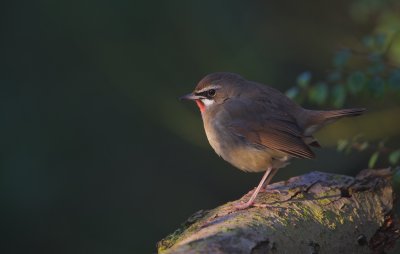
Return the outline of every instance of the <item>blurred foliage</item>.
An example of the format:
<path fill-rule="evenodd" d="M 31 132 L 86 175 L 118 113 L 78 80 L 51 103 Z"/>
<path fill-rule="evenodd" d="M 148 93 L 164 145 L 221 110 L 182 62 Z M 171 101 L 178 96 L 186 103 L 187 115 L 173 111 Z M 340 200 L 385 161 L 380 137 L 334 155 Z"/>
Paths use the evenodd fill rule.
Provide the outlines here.
<path fill-rule="evenodd" d="M 344 120 L 321 130 L 321 145 L 333 144 L 342 136 L 348 142 L 361 131 L 367 134 L 356 141 L 363 147 L 368 141 L 367 155 L 347 156 L 329 149 L 318 150 L 318 160 L 297 160 L 276 175 L 274 182 L 304 173 L 312 169 L 354 175 L 364 166 L 384 136 L 390 136 L 383 147 L 392 148 L 391 154 L 379 154 L 376 164 L 398 161 L 400 111 L 395 87 L 399 79 L 396 68 L 400 63 L 399 38 L 395 34 L 399 29 L 399 1 L 324 0 L 318 1 L 182 1 L 178 0 L 164 1 L 97 0 L 77 1 L 23 1 L 2 1 L 0 53 L 0 136 L 0 188 L 2 228 L 6 233 L 0 253 L 151 253 L 155 248 L 154 244 L 195 211 L 214 207 L 243 195 L 259 181 L 259 175 L 243 173 L 221 160 L 208 145 L 196 105 L 180 103 L 177 98 L 193 89 L 196 82 L 208 73 L 218 71 L 236 72 L 251 80 L 260 81 L 284 91 L 293 85 L 294 77 L 305 70 L 313 70 L 298 77 L 299 86 L 291 89 L 293 97 L 299 96 L 305 106 L 314 106 L 319 109 L 331 107 L 361 106 L 369 108 L 368 114 L 348 121 Z M 338 47 L 337 53 L 331 63 L 331 53 Z"/>
<path fill-rule="evenodd" d="M 362 47 L 355 49 L 345 48 L 337 51 L 334 56 L 332 61 L 333 69 L 328 72 L 326 79 L 322 81 L 312 82 L 312 75 L 310 71 L 302 72 L 297 79 L 297 85 L 287 90 L 286 95 L 300 103 L 307 103 L 314 104 L 319 106 L 323 105 L 335 108 L 341 108 L 349 101 L 361 98 L 365 100 L 372 100 L 378 104 L 383 102 L 388 99 L 400 101 L 400 65 L 392 61 L 390 55 L 393 47 L 400 47 L 400 29 L 391 35 L 380 33 L 362 37 Z M 363 151 L 368 149 L 371 153 L 368 163 L 369 168 L 375 167 L 378 160 L 381 156 L 385 158 L 386 163 L 394 166 L 399 165 L 400 159 L 400 149 L 393 149 L 385 146 L 385 141 L 381 140 L 376 145 L 362 139 L 362 135 L 358 135 L 350 139 L 340 139 L 337 144 L 337 150 L 346 152 L 348 154 L 351 150 Z"/>
<path fill-rule="evenodd" d="M 380 34 L 364 37 L 362 50 L 342 49 L 335 53 L 333 60 L 333 68 L 327 75 L 325 80 L 312 83 L 312 75 L 310 71 L 302 72 L 297 79 L 297 86 L 290 88 L 285 94 L 300 103 L 309 103 L 319 105 L 331 106 L 335 108 L 340 108 L 344 106 L 347 100 L 363 98 L 363 99 L 386 100 L 388 96 L 396 100 L 400 100 L 400 67 L 389 60 L 388 53 L 392 47 L 400 47 L 400 29 L 398 33 L 393 34 L 389 39 L 386 35 Z M 394 41 L 399 41 L 395 45 Z"/>

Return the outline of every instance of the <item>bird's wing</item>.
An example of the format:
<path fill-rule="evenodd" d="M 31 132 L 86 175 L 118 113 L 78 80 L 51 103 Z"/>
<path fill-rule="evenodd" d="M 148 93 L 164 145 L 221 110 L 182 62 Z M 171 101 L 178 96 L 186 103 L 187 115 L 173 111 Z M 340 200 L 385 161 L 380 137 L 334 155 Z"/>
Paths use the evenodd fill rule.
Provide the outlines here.
<path fill-rule="evenodd" d="M 299 136 L 291 132 L 286 130 L 288 128 L 284 127 L 282 129 L 282 123 L 272 121 L 261 126 L 254 126 L 254 124 L 239 123 L 239 122 L 232 124 L 230 127 L 233 133 L 244 138 L 248 143 L 260 146 L 260 145 L 271 149 L 285 153 L 293 157 L 302 158 L 314 158 L 315 156 L 311 149 L 305 144 L 301 136 Z"/>
<path fill-rule="evenodd" d="M 229 107 L 230 122 L 229 127 L 233 133 L 245 139 L 249 143 L 258 146 L 266 147 L 270 149 L 285 153 L 293 157 L 302 158 L 314 158 L 315 154 L 304 141 L 303 131 L 298 125 L 295 119 L 282 109 L 275 107 L 271 107 L 263 102 L 261 103 L 256 100 L 249 102 L 234 102 L 234 106 Z"/>

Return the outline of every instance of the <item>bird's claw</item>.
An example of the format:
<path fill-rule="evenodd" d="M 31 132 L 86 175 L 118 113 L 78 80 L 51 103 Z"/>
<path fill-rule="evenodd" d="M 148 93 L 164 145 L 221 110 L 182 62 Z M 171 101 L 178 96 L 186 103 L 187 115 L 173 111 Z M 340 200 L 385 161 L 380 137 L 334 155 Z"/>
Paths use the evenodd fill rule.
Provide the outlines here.
<path fill-rule="evenodd" d="M 232 206 L 236 209 L 234 210 L 243 210 L 253 206 L 254 204 L 254 202 L 244 202 L 240 201 L 239 203 L 236 203 Z"/>
<path fill-rule="evenodd" d="M 280 195 L 285 194 L 286 196 L 287 192 L 286 191 L 282 191 L 278 189 L 272 189 L 262 188 L 264 189 L 260 190 L 260 192 L 265 193 L 274 194 L 278 194 Z"/>

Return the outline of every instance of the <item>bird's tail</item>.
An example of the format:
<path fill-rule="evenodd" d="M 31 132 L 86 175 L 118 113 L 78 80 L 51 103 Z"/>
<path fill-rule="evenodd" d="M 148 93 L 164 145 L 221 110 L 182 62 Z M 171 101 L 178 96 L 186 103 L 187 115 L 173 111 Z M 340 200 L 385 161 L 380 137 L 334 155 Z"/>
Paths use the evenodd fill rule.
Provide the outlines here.
<path fill-rule="evenodd" d="M 366 109 L 364 108 L 353 108 L 349 109 L 331 110 L 325 111 L 321 111 L 307 110 L 307 120 L 304 122 L 305 132 L 308 135 L 313 133 L 321 128 L 326 125 L 334 122 L 339 119 L 343 117 L 349 117 L 358 116 L 362 114 Z"/>
<path fill-rule="evenodd" d="M 318 113 L 322 115 L 323 118 L 328 119 L 332 119 L 344 117 L 357 116 L 361 115 L 366 109 L 364 108 L 353 108 L 349 109 L 334 110 L 328 111 L 317 111 Z"/>

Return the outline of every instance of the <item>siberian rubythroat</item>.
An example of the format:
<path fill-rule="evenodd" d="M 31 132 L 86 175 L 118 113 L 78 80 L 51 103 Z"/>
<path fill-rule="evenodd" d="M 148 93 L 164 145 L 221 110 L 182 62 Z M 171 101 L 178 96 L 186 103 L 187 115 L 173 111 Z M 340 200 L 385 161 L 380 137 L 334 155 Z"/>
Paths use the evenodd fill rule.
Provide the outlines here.
<path fill-rule="evenodd" d="M 320 147 L 313 134 L 322 127 L 343 117 L 360 115 L 364 112 L 365 108 L 357 108 L 325 111 L 309 110 L 303 108 L 291 100 L 279 91 L 271 87 L 247 80 L 238 74 L 223 72 L 208 74 L 197 85 L 192 93 L 185 95 L 180 98 L 195 101 L 201 112 L 205 130 L 209 143 L 218 155 L 231 164 L 241 170 L 251 172 L 265 172 L 262 179 L 249 200 L 245 203 L 237 204 L 235 208 L 244 209 L 253 205 L 256 197 L 263 185 L 267 185 L 279 169 L 287 165 L 291 158 L 312 158 L 316 157 L 310 146 Z"/>

